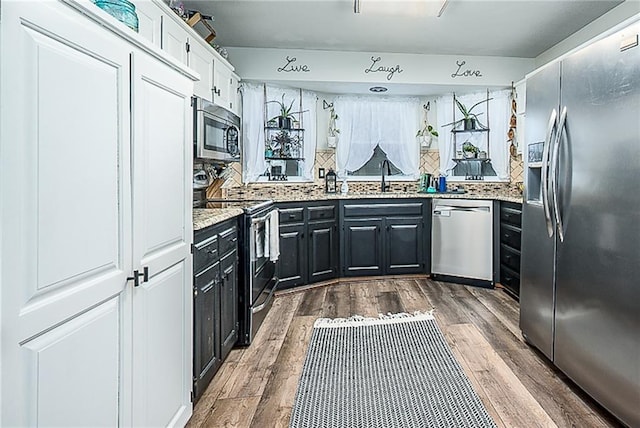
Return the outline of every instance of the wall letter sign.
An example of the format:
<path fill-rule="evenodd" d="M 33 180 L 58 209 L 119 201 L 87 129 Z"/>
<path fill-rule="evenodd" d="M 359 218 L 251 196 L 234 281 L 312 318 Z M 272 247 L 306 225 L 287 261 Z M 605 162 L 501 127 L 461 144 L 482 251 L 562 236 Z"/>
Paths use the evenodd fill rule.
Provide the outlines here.
<path fill-rule="evenodd" d="M 381 57 L 373 57 L 372 55 L 371 59 L 372 63 L 371 63 L 370 67 L 364 70 L 365 73 L 386 72 L 387 74 L 387 80 L 391 80 L 395 73 L 402 73 L 404 70 L 401 69 L 399 64 L 392 67 L 387 67 L 380 65 L 376 67 L 376 64 L 381 61 Z"/>
<path fill-rule="evenodd" d="M 310 70 L 309 66 L 305 64 L 301 65 L 293 65 L 293 63 L 297 61 L 297 57 L 292 57 L 286 56 L 286 64 L 282 67 L 277 68 L 277 72 L 309 72 Z"/>
<path fill-rule="evenodd" d="M 456 61 L 457 69 L 451 76 L 452 78 L 461 77 L 482 77 L 480 70 L 472 70 L 468 69 L 466 70 L 462 70 L 462 68 L 466 63 L 466 61 Z"/>

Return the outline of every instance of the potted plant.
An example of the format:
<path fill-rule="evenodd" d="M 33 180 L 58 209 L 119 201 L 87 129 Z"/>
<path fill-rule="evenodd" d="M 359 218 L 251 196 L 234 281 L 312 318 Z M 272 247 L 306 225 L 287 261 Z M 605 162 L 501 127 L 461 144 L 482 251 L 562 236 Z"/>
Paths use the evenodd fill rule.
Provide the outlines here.
<path fill-rule="evenodd" d="M 338 135 L 341 131 L 336 126 L 336 120 L 339 118 L 332 106 L 330 109 L 330 115 L 329 122 L 327 139 L 328 147 L 334 148 L 336 146 Z"/>
<path fill-rule="evenodd" d="M 275 103 L 279 105 L 280 109 L 280 113 L 272 118 L 268 120 L 268 123 L 277 121 L 278 127 L 282 129 L 291 129 L 293 122 L 298 122 L 294 115 L 302 113 L 308 110 L 305 110 L 294 112 L 291 111 L 295 100 L 292 100 L 290 104 L 286 105 L 284 101 L 285 95 L 283 92 L 282 96 L 282 100 L 280 101 L 275 100 L 267 101 L 267 104 L 271 103 Z"/>
<path fill-rule="evenodd" d="M 477 155 L 479 151 L 478 147 L 474 146 L 471 142 L 467 141 L 463 143 L 462 147 L 463 153 L 465 158 L 475 158 Z"/>
<path fill-rule="evenodd" d="M 438 137 L 439 135 L 438 133 L 432 125 L 428 124 L 425 118 L 423 127 L 419 130 L 417 132 L 416 136 L 420 141 L 423 146 L 430 146 L 433 137 Z"/>
<path fill-rule="evenodd" d="M 463 117 L 453 122 L 443 125 L 443 127 L 453 125 L 454 128 L 461 123 L 463 124 L 463 130 L 473 130 L 478 129 L 477 126 L 481 129 L 487 128 L 479 121 L 478 116 L 482 114 L 482 113 L 477 114 L 473 113 L 473 109 L 482 104 L 492 99 L 493 98 L 487 98 L 476 103 L 469 108 L 468 108 L 463 104 L 454 96 L 454 100 L 458 109 L 462 113 Z"/>

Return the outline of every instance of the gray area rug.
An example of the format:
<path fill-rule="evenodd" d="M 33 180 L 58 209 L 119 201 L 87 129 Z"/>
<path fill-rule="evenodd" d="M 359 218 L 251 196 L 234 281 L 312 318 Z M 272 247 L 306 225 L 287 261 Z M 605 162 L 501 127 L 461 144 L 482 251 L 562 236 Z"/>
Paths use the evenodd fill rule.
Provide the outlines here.
<path fill-rule="evenodd" d="M 290 428 L 315 427 L 496 427 L 448 346 L 432 315 L 428 314 L 395 314 L 376 319 L 357 317 L 336 320 L 320 319 L 316 321 L 297 391 L 290 422 Z"/>

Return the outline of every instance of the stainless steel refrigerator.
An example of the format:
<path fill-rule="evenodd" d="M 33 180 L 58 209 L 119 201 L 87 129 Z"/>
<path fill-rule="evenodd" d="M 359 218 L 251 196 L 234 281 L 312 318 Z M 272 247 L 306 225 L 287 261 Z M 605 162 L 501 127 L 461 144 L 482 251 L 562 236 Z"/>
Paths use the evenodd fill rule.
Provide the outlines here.
<path fill-rule="evenodd" d="M 526 81 L 525 187 L 522 224 L 520 326 L 526 340 L 539 349 L 564 373 L 625 424 L 634 427 L 640 426 L 640 49 L 638 42 L 640 23 L 636 23 L 590 45 L 534 74 Z"/>

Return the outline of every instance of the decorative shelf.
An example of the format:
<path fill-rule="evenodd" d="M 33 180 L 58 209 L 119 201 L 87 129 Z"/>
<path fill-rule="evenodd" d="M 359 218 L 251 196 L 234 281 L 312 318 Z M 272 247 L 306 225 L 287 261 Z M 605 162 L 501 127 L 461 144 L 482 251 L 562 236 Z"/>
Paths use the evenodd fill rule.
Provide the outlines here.
<path fill-rule="evenodd" d="M 292 132 L 297 131 L 304 131 L 304 128 L 282 128 L 275 126 L 276 127 L 270 126 L 265 126 L 265 129 L 270 130 L 275 130 Z"/>
<path fill-rule="evenodd" d="M 271 157 L 265 156 L 265 160 L 286 160 L 299 161 L 303 161 L 304 159 L 305 158 L 297 157 Z"/>
<path fill-rule="evenodd" d="M 482 128 L 480 129 L 461 130 L 458 130 L 454 129 L 450 132 L 455 133 L 470 133 L 485 132 L 489 132 L 489 128 Z"/>
<path fill-rule="evenodd" d="M 489 158 L 453 158 L 452 160 L 456 162 L 472 161 L 479 162 L 489 162 L 492 160 Z"/>

